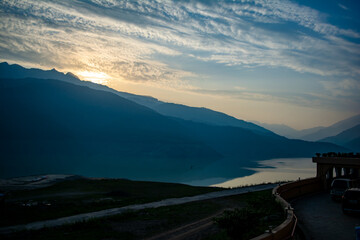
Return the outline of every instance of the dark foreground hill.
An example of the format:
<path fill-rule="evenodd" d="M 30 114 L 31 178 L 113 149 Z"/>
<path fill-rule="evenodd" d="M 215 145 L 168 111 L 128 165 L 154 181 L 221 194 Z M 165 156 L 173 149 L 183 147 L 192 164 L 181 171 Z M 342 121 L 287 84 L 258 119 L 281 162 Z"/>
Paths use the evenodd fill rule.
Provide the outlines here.
<path fill-rule="evenodd" d="M 2 79 L 0 83 L 0 99 L 1 163 L 1 177 L 35 173 L 48 172 L 80 173 L 100 176 L 102 175 L 111 176 L 123 174 L 128 177 L 135 175 L 163 176 L 206 164 L 220 158 L 221 155 L 183 130 L 181 125 L 147 108 L 108 92 L 94 90 L 55 80 L 33 79 Z"/>
<path fill-rule="evenodd" d="M 221 162 L 227 159 L 225 168 L 232 169 L 249 165 L 252 161 L 280 157 L 311 157 L 315 152 L 344 151 L 341 147 L 328 143 L 315 143 L 289 139 L 273 134 L 266 135 L 243 128 L 227 126 L 216 126 L 164 116 L 148 108 L 106 91 L 101 91 L 56 80 L 27 78 L 29 79 L 0 79 L 0 160 L 0 177 L 7 177 L 23 175 L 49 173 L 67 173 L 91 176 L 123 177 L 127 178 L 178 181 L 185 175 L 190 177 L 192 172 L 205 167 L 214 162 Z M 218 168 L 208 174 L 223 175 Z M 207 178 L 212 176 L 194 176 L 198 178 Z"/>

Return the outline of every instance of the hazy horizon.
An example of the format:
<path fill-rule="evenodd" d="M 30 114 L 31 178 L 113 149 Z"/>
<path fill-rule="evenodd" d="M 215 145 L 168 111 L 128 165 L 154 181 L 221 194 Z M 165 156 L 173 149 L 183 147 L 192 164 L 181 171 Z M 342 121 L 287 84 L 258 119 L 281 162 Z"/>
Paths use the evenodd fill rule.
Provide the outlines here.
<path fill-rule="evenodd" d="M 136 94 L 152 96 L 163 101 L 208 108 L 228 114 L 240 119 L 273 124 L 285 124 L 296 129 L 302 129 L 320 126 L 327 126 L 344 119 L 359 114 L 360 104 L 360 50 L 359 2 L 350 1 L 328 1 L 326 5 L 319 1 L 298 2 L 294 1 L 244 1 L 240 2 L 226 1 L 107 1 L 5 1 L 0 2 L 1 34 L 0 61 L 19 64 L 26 67 L 49 69 L 55 68 L 62 72 L 72 72 L 82 79 L 107 85 L 117 90 Z"/>

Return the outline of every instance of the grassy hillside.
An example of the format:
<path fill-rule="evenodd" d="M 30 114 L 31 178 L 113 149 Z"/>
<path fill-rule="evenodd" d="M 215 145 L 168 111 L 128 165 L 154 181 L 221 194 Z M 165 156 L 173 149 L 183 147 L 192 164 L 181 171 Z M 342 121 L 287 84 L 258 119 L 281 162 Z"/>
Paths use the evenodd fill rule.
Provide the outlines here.
<path fill-rule="evenodd" d="M 280 206 L 273 208 L 276 204 L 271 195 L 271 190 L 264 191 L 202 201 L 183 204 L 136 211 L 99 219 L 53 228 L 47 228 L 36 231 L 23 231 L 1 236 L 4 239 L 88 239 L 125 239 L 129 240 L 144 239 L 197 221 L 212 216 L 218 216 L 217 222 L 226 219 L 234 224 L 241 224 L 233 227 L 240 230 L 242 226 L 249 225 L 241 234 L 246 234 L 251 237 L 259 235 L 267 229 L 269 225 L 275 226 L 279 224 L 283 221 L 283 211 Z M 226 231 L 222 229 L 224 224 L 220 225 L 220 228 L 210 222 L 209 226 L 196 232 L 196 236 L 201 239 L 233 239 L 235 233 L 228 230 L 229 224 L 225 225 Z M 251 225 L 254 219 L 240 218 L 235 214 L 229 214 L 228 210 L 222 217 L 221 212 L 226 209 L 235 209 L 235 213 L 242 211 L 249 211 L 256 213 L 257 227 Z M 240 238 L 241 235 L 236 235 L 235 239 Z M 267 209 L 262 206 L 272 206 Z"/>
<path fill-rule="evenodd" d="M 82 179 L 70 180 L 57 183 L 51 186 L 39 189 L 8 192 L 4 203 L 1 203 L 0 226 L 13 225 L 42 220 L 56 218 L 73 215 L 86 212 L 90 212 L 109 208 L 120 207 L 133 204 L 137 204 L 156 201 L 164 199 L 197 195 L 209 192 L 221 190 L 220 188 L 208 187 L 196 187 L 180 184 L 155 182 L 133 181 L 122 179 L 90 179 L 84 178 Z"/>

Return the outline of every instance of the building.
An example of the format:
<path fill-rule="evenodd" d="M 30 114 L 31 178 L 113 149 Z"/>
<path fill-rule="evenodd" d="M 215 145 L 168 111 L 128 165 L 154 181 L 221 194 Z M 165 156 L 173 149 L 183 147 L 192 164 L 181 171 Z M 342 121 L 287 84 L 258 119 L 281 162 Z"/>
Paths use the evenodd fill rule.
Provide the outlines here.
<path fill-rule="evenodd" d="M 326 153 L 322 154 L 316 153 L 317 157 L 312 158 L 313 162 L 317 164 L 317 178 L 321 179 L 323 183 L 323 187 L 326 189 L 329 189 L 331 183 L 334 178 L 356 178 L 360 177 L 360 153 L 355 154 L 351 153 Z"/>

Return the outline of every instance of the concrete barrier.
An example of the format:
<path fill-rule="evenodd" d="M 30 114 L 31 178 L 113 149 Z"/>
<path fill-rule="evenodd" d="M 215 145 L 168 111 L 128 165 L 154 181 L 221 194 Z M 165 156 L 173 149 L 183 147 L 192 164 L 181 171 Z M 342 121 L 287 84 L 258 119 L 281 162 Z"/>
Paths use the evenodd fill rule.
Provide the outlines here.
<path fill-rule="evenodd" d="M 288 201 L 294 198 L 319 191 L 322 189 L 322 184 L 320 179 L 316 178 L 307 179 L 296 181 L 278 186 L 273 189 L 273 194 L 278 202 L 280 203 L 283 208 L 286 215 L 286 218 L 284 222 L 269 232 L 263 234 L 259 236 L 252 239 L 253 240 L 278 240 L 291 239 L 293 238 L 297 222 L 297 219 L 293 209 Z"/>
<path fill-rule="evenodd" d="M 277 188 L 277 194 L 281 195 L 281 197 L 287 201 L 300 196 L 320 191 L 320 189 L 321 191 L 323 186 L 321 180 L 318 178 L 308 178 L 310 179 L 306 179 L 285 184 Z"/>

